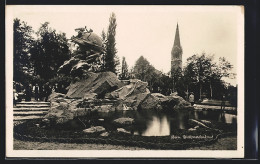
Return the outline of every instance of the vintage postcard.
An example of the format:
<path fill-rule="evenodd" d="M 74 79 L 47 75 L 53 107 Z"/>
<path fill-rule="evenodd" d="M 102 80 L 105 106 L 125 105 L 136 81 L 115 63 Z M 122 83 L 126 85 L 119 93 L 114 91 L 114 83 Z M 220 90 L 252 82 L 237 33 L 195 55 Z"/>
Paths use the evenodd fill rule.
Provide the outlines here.
<path fill-rule="evenodd" d="M 95 158 L 227 158 L 244 158 L 244 152 L 244 6 L 200 6 L 148 5 L 136 6 L 112 5 L 106 6 L 102 5 L 94 6 L 83 5 L 79 6 L 59 5 L 6 5 L 6 145 L 6 157 L 38 157 Z"/>

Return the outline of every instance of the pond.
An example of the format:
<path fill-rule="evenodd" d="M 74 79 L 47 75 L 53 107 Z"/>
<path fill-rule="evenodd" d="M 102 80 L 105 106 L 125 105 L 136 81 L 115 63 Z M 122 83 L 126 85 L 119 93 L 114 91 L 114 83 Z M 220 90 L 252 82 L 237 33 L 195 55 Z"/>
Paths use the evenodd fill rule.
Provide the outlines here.
<path fill-rule="evenodd" d="M 165 136 L 172 135 L 174 131 L 179 130 L 191 128 L 189 124 L 189 119 L 206 120 L 213 122 L 219 122 L 229 124 L 236 126 L 237 120 L 236 115 L 226 113 L 222 113 L 219 111 L 187 111 L 187 110 L 175 112 L 167 113 L 163 113 L 150 110 L 151 111 L 118 111 L 106 113 L 98 113 L 93 120 L 104 120 L 101 125 L 108 129 L 113 130 L 117 130 L 114 126 L 113 121 L 114 120 L 121 117 L 129 117 L 134 119 L 134 124 L 128 127 L 124 127 L 126 130 L 131 131 L 132 134 L 144 136 Z"/>

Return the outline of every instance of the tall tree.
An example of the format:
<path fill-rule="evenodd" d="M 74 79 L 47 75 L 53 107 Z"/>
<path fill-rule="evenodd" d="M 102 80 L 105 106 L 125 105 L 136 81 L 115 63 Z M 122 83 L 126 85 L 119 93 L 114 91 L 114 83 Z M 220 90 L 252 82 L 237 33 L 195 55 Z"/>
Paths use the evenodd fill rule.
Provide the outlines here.
<path fill-rule="evenodd" d="M 13 37 L 14 35 L 13 42 L 13 50 L 14 56 L 13 54 L 14 60 L 14 72 L 14 81 L 24 82 L 25 78 L 26 78 L 26 74 L 28 75 L 32 68 L 32 66 L 30 62 L 30 55 L 29 51 L 31 47 L 33 42 L 33 38 L 32 35 L 33 31 L 31 26 L 27 25 L 27 23 L 23 22 L 16 18 L 13 23 Z"/>
<path fill-rule="evenodd" d="M 116 73 L 116 67 L 120 64 L 118 59 L 116 55 L 117 51 L 116 46 L 116 42 L 115 38 L 116 34 L 116 26 L 117 28 L 116 15 L 113 13 L 112 13 L 109 19 L 109 25 L 107 33 L 107 40 L 105 46 L 106 50 L 105 59 L 105 68 L 108 72 L 109 71 Z"/>
<path fill-rule="evenodd" d="M 119 76 L 121 80 L 128 80 L 129 79 L 129 75 L 128 66 L 126 62 L 125 57 L 123 57 L 122 60 L 121 72 Z"/>
<path fill-rule="evenodd" d="M 102 43 L 103 48 L 106 50 L 107 38 L 106 34 L 103 28 L 101 35 Z M 102 63 L 101 70 L 101 71 L 105 71 L 105 62 L 106 52 L 104 52 L 101 57 L 102 62 L 101 65 Z"/>
<path fill-rule="evenodd" d="M 223 77 L 229 77 L 234 74 L 230 72 L 232 68 L 232 65 L 224 58 L 219 58 L 219 63 L 213 62 L 214 56 L 210 56 L 205 54 L 206 53 L 202 53 L 202 55 L 194 55 L 188 58 L 187 61 L 187 65 L 184 69 L 184 83 L 187 87 L 187 92 L 189 88 L 199 88 L 199 97 L 201 100 L 202 91 L 203 89 L 209 93 L 209 97 L 211 98 L 216 97 L 213 93 L 214 91 L 223 92 L 224 84 L 222 80 Z"/>
<path fill-rule="evenodd" d="M 49 22 L 44 22 L 36 33 L 38 38 L 34 44 L 31 50 L 32 58 L 34 65 L 36 75 L 40 75 L 38 76 L 46 81 L 47 81 L 55 76 L 59 67 L 67 60 L 70 58 L 70 52 L 68 44 L 65 33 L 58 33 L 53 29 L 49 27 Z"/>
<path fill-rule="evenodd" d="M 199 87 L 199 98 L 201 99 L 203 84 L 208 80 L 206 79 L 210 76 L 212 63 L 211 63 L 213 58 L 210 56 L 206 56 L 206 54 L 204 53 L 201 55 L 194 55 L 187 59 L 188 63 L 191 63 L 193 66 L 193 72 L 194 70 L 196 80 Z"/>

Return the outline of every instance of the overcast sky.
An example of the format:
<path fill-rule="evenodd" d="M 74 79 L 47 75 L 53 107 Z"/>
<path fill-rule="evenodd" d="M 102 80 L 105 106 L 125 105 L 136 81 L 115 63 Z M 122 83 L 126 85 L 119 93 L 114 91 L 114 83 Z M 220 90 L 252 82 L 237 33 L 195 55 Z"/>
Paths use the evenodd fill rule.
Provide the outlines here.
<path fill-rule="evenodd" d="M 214 6 L 124 6 L 38 6 L 34 6 L 11 6 L 11 8 L 7 8 L 8 14 L 12 14 L 13 18 L 18 18 L 26 22 L 37 31 L 41 24 L 45 22 L 49 22 L 51 27 L 58 31 L 65 32 L 68 39 L 75 34 L 75 28 L 87 26 L 87 27 L 93 29 L 94 33 L 101 35 L 103 28 L 106 32 L 109 22 L 109 16 L 113 11 L 116 15 L 117 22 L 116 37 L 116 47 L 118 51 L 117 55 L 122 59 L 124 55 L 129 66 L 132 67 L 137 59 L 142 55 L 157 69 L 166 73 L 170 71 L 171 50 L 173 45 L 177 22 L 179 25 L 180 39 L 183 50 L 183 64 L 186 65 L 186 59 L 194 54 L 200 54 L 204 52 L 208 54 L 214 54 L 216 60 L 220 57 L 226 57 L 234 66 L 233 72 L 237 74 L 237 61 L 239 36 L 241 12 L 240 7 L 224 6 L 226 7 Z M 238 82 L 235 80 L 226 80 L 234 85 Z"/>

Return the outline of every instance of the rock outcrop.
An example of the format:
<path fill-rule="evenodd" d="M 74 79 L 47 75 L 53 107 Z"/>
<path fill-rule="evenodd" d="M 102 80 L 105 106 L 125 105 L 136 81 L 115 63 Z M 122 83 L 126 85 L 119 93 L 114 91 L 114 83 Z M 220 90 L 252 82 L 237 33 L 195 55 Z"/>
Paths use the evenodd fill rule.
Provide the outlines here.
<path fill-rule="evenodd" d="M 92 127 L 91 127 L 87 129 L 83 130 L 83 133 L 89 134 L 93 134 L 100 133 L 101 135 L 101 133 L 106 131 L 104 127 L 100 126 L 94 126 Z"/>
<path fill-rule="evenodd" d="M 66 97 L 73 98 L 82 98 L 87 97 L 104 98 L 105 94 L 113 91 L 123 86 L 123 84 L 117 77 L 114 73 L 110 72 L 105 72 L 95 73 L 91 72 L 89 73 L 88 74 L 88 78 L 84 79 L 81 80 L 70 85 L 68 88 L 69 89 L 66 95 Z"/>
<path fill-rule="evenodd" d="M 192 108 L 188 102 L 181 97 L 176 95 L 166 96 L 159 93 L 151 93 L 147 87 L 148 83 L 135 79 L 131 79 L 129 85 L 125 85 L 120 81 L 118 79 L 114 73 L 110 72 L 102 72 L 98 73 L 89 73 L 89 77 L 72 84 L 68 87 L 69 89 L 66 95 L 58 93 L 53 92 L 49 97 L 49 101 L 51 102 L 51 109 L 47 112 L 49 113 L 43 117 L 46 119 L 50 119 L 54 120 L 54 122 L 62 124 L 79 116 L 86 116 L 90 112 L 96 111 L 97 112 L 108 112 L 118 110 L 138 110 L 136 109 L 147 110 L 153 109 L 160 110 L 179 110 L 187 108 Z M 114 121 L 119 124 L 124 124 L 133 123 L 133 121 L 125 118 L 121 118 Z"/>
<path fill-rule="evenodd" d="M 177 104 L 176 103 L 176 102 L 171 99 L 167 96 L 163 95 L 159 93 L 151 93 L 153 94 L 149 94 L 142 103 L 141 102 L 140 108 L 145 110 L 150 109 L 162 110 L 168 108 L 172 107 Z"/>
<path fill-rule="evenodd" d="M 122 134 L 129 135 L 131 134 L 131 132 L 126 130 L 123 128 L 117 128 L 117 132 Z"/>
<path fill-rule="evenodd" d="M 134 119 L 127 117 L 123 117 L 121 118 L 115 119 L 114 122 L 115 124 L 122 125 L 132 125 L 134 121 Z"/>
<path fill-rule="evenodd" d="M 118 110 L 122 110 L 125 108 L 130 107 L 134 110 L 137 110 L 140 104 L 146 97 L 150 92 L 147 88 L 148 83 L 137 79 L 131 79 L 130 82 L 130 84 L 122 87 L 110 93 L 106 94 L 105 98 L 115 99 L 119 100 L 119 104 L 118 102 L 116 109 Z"/>
<path fill-rule="evenodd" d="M 54 92 L 50 95 L 49 101 L 50 99 L 51 105 L 50 109 L 48 112 L 44 117 L 44 119 L 50 119 L 54 121 L 55 123 L 60 124 L 67 122 L 70 120 L 72 120 L 75 116 L 84 115 L 86 111 L 80 111 L 80 109 L 78 109 L 78 106 L 82 100 L 83 99 L 68 99 L 60 96 L 62 95 Z"/>
<path fill-rule="evenodd" d="M 166 96 L 162 94 L 158 93 L 152 93 L 147 96 L 142 103 L 141 102 L 140 108 L 144 110 L 150 109 L 163 110 L 175 110 L 188 108 L 192 108 L 189 102 L 185 101 L 182 97 L 176 95 Z"/>
<path fill-rule="evenodd" d="M 186 101 L 180 96 L 175 95 L 171 95 L 167 97 L 170 99 L 170 100 L 175 102 L 175 104 L 173 108 L 174 110 L 185 109 L 191 109 L 193 108 L 190 103 Z"/>
<path fill-rule="evenodd" d="M 53 92 L 49 95 L 48 100 L 49 101 L 51 101 L 58 98 L 65 98 L 65 94 L 54 92 Z"/>

